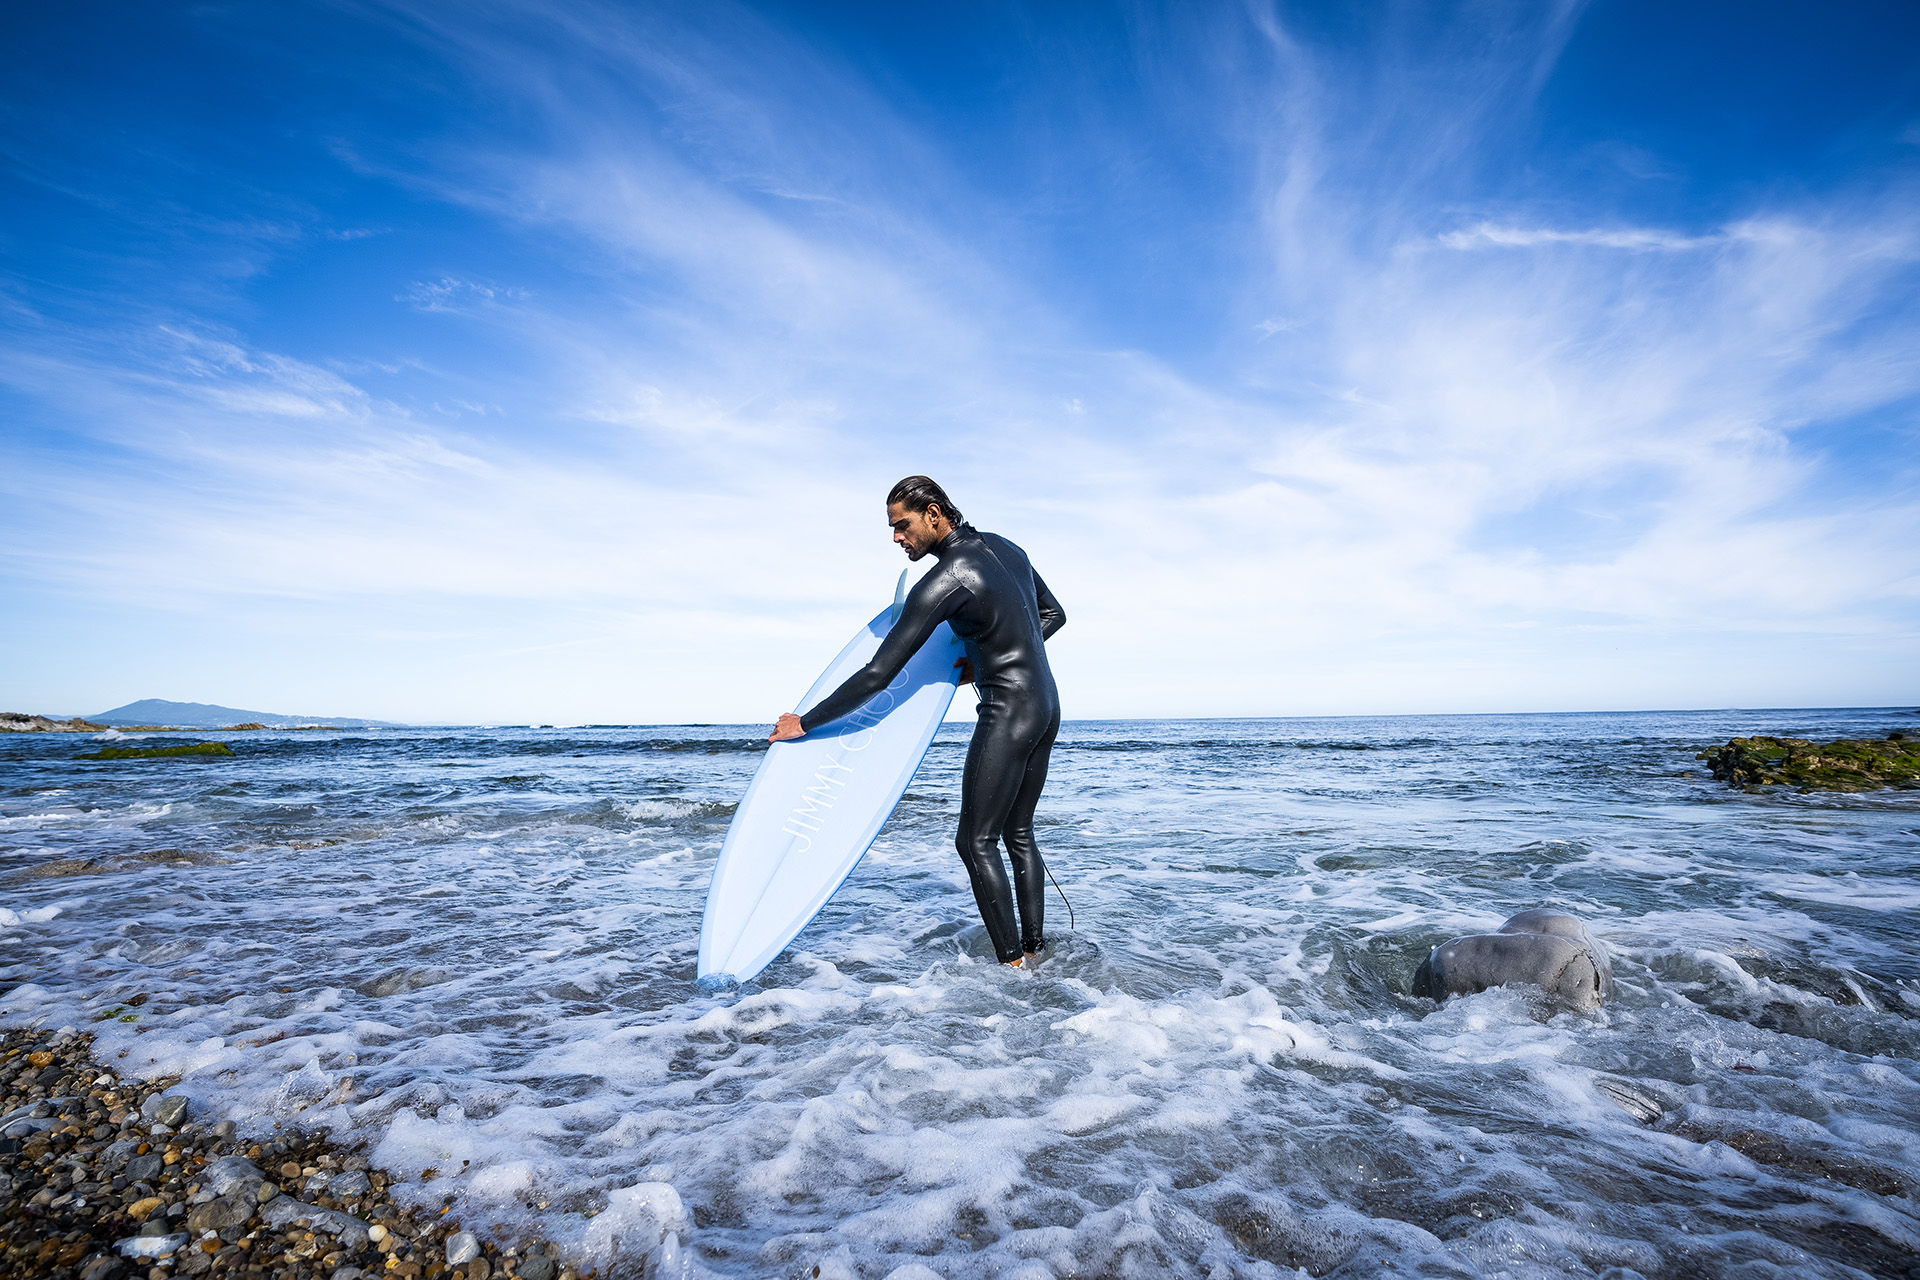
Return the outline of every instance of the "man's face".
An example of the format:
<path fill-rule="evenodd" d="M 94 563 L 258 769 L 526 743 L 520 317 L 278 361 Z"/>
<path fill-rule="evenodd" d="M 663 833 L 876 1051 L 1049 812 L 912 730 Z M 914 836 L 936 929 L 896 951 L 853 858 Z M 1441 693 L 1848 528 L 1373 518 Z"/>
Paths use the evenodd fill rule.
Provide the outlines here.
<path fill-rule="evenodd" d="M 911 561 L 916 561 L 929 552 L 944 534 L 936 528 L 934 517 L 940 511 L 936 504 L 924 512 L 909 511 L 903 503 L 890 503 L 887 509 L 888 520 L 893 532 L 893 541 L 903 549 Z"/>

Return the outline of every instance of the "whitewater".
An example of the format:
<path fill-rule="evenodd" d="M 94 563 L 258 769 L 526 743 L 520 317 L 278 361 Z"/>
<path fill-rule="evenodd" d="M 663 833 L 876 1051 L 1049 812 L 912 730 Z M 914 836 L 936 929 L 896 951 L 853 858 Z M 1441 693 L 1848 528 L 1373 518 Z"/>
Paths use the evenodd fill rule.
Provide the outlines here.
<path fill-rule="evenodd" d="M 604 1271 L 881 1280 L 1134 1276 L 1837 1277 L 1920 1275 L 1920 792 L 1749 795 L 1714 782 L 1693 755 L 1738 733 L 1851 738 L 1920 728 L 1910 709 L 1067 723 L 1039 815 L 1039 841 L 1073 909 L 1049 895 L 1049 953 L 1027 974 L 995 965 L 952 842 L 968 725 L 948 724 L 876 845 L 826 910 L 753 985 L 712 996 L 693 985 L 701 905 L 728 821 L 764 749 L 752 725 L 122 735 L 130 746 L 221 739 L 234 757 L 83 762 L 84 735 L 19 734 L 0 739 L 0 1023 L 89 1029 L 118 1072 L 181 1077 L 181 1091 L 250 1132 L 319 1127 L 404 1179 L 394 1193 L 507 1239 L 538 1234 Z M 1406 994 L 1429 947 L 1539 905 L 1579 915 L 1614 954 L 1616 998 L 1596 1014 L 1571 1013 L 1520 987 L 1435 1004 Z"/>

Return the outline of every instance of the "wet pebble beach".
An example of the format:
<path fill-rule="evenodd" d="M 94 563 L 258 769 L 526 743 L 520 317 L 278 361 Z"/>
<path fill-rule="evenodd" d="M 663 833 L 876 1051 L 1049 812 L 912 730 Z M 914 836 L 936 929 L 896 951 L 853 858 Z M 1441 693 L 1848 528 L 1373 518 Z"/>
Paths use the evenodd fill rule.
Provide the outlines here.
<path fill-rule="evenodd" d="M 332 1146 L 323 1134 L 288 1128 L 254 1140 L 240 1134 L 234 1121 L 196 1115 L 187 1096 L 167 1092 L 174 1081 L 125 1079 L 92 1057 L 93 1038 L 77 1031 L 16 1029 L 5 1032 L 0 1055 L 0 1195 L 6 1200 L 0 1275 L 101 1280 L 195 1276 L 274 1277 L 283 1280 L 357 1280 L 373 1276 L 459 1280 L 577 1280 L 536 1241 L 505 1250 L 464 1230 L 447 1214 L 396 1205 L 388 1194 L 389 1178 L 364 1158 Z"/>

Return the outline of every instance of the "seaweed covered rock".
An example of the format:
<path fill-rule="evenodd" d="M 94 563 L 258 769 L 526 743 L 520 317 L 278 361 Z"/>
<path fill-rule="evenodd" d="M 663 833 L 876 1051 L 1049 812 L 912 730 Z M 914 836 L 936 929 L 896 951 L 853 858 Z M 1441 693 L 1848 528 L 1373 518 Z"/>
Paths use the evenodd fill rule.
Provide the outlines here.
<path fill-rule="evenodd" d="M 112 760 L 198 756 L 231 756 L 235 754 L 224 742 L 205 742 L 158 749 L 117 748 L 108 747 L 91 753 L 82 753 L 74 758 L 85 760 Z"/>
<path fill-rule="evenodd" d="M 1755 793 L 1768 786 L 1791 786 L 1802 790 L 1861 791 L 1887 787 L 1920 788 L 1920 743 L 1897 733 L 1885 739 L 1839 740 L 1824 744 L 1793 738 L 1765 737 L 1736 737 L 1726 745 L 1699 753 L 1696 758 L 1705 761 L 1715 778 Z"/>

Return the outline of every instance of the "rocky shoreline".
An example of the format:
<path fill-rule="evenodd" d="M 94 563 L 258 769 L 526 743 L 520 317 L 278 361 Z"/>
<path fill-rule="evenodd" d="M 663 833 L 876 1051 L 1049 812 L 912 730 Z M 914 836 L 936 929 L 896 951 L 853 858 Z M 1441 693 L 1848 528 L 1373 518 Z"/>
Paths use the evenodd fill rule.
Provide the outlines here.
<path fill-rule="evenodd" d="M 46 716 L 12 712 L 0 713 L 0 732 L 38 732 L 97 733 L 107 731 L 109 725 L 87 721 L 77 716 L 65 721 L 52 719 Z"/>
<path fill-rule="evenodd" d="M 1771 737 L 1736 737 L 1724 746 L 1700 752 L 1695 758 L 1706 762 L 1714 778 L 1754 794 L 1774 785 L 1808 792 L 1817 790 L 1851 792 L 1890 788 L 1920 788 L 1920 741 L 1909 740 L 1904 733 L 1895 733 L 1884 739 L 1839 740 L 1821 745 L 1802 739 Z"/>
<path fill-rule="evenodd" d="M 0 732 L 102 733 L 115 729 L 125 733 L 169 732 L 196 732 L 193 727 L 146 724 L 116 726 L 89 721 L 77 716 L 67 720 L 59 720 L 36 714 L 0 712 Z M 221 727 L 216 730 L 201 729 L 196 731 L 239 732 L 267 730 L 270 726 L 257 722 L 245 722 Z M 334 726 L 314 724 L 296 727 L 306 729 L 334 730 Z M 289 729 L 297 726 L 281 726 Z"/>
<path fill-rule="evenodd" d="M 0 1275 L 68 1280 L 166 1280 L 178 1276 L 288 1280 L 581 1280 L 543 1241 L 505 1248 L 461 1228 L 444 1206 L 438 1215 L 392 1201 L 387 1175 L 319 1133 L 279 1127 L 262 1142 L 238 1135 L 235 1122 L 196 1115 L 187 1097 L 167 1092 L 177 1081 L 126 1079 L 92 1059 L 92 1036 L 66 1030 L 11 1029 L 0 1043 Z"/>

